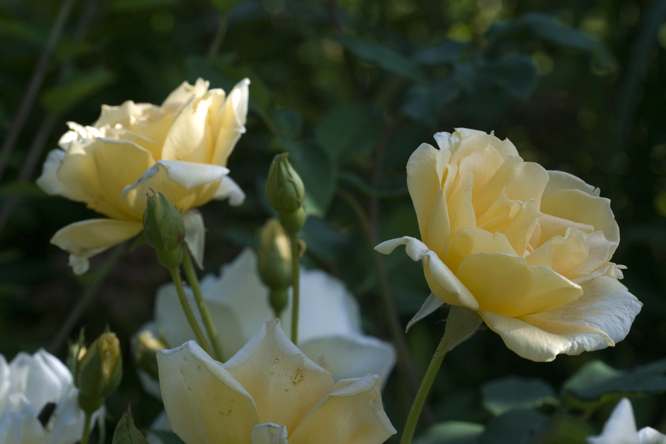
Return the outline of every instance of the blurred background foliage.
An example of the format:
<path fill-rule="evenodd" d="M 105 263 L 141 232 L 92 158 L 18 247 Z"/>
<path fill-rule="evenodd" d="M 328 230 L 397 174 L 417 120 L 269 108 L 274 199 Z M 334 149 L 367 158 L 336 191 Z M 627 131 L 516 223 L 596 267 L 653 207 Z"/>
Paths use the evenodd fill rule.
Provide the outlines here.
<path fill-rule="evenodd" d="M 366 331 L 382 338 L 392 337 L 382 306 L 381 291 L 387 291 L 404 326 L 429 293 L 419 265 L 400 253 L 380 258 L 370 248 L 381 240 L 419 233 L 404 177 L 408 156 L 435 133 L 463 126 L 492 132 L 515 143 L 524 158 L 580 176 L 610 198 L 623 238 L 614 261 L 629 266 L 623 282 L 645 304 L 628 337 L 614 348 L 541 364 L 522 359 L 504 347 L 498 334 L 483 330 L 448 356 L 437 379 L 430 406 L 431 419 L 440 424 L 423 435 L 422 443 L 471 442 L 583 442 L 582 437 L 598 431 L 621 393 L 632 394 L 639 428 L 648 424 L 666 431 L 666 365 L 663 360 L 666 348 L 666 130 L 666 2 L 641 0 L 447 0 L 307 0 L 3 0 L 0 4 L 0 326 L 1 352 L 10 359 L 19 351 L 46 347 L 64 359 L 63 333 L 72 338 L 83 325 L 92 339 L 108 324 L 120 337 L 126 354 L 124 383 L 107 404 L 112 425 L 131 400 L 138 425 L 145 430 L 162 406 L 142 392 L 129 355 L 129 337 L 151 317 L 156 288 L 169 280 L 148 248 L 108 252 L 93 260 L 90 274 L 76 279 L 66 265 L 66 254 L 48 243 L 54 232 L 67 224 L 95 215 L 82 204 L 46 195 L 33 184 L 47 151 L 55 147 L 69 120 L 88 125 L 97 120 L 101 104 L 118 105 L 124 101 L 160 103 L 183 80 L 205 79 L 227 91 L 243 77 L 251 78 L 248 126 L 229 161 L 232 176 L 249 195 L 244 205 L 233 209 L 225 202 L 212 202 L 202 209 L 207 224 L 206 272 L 216 272 L 244 247 L 255 242 L 256 231 L 270 214 L 262 187 L 273 155 L 287 150 L 307 187 L 309 219 L 303 234 L 308 246 L 304 261 L 342 278 L 361 303 Z M 411 330 L 406 338 L 419 380 L 443 330 L 444 312 L 437 312 Z M 387 412 L 400 431 L 412 398 L 406 373 L 395 370 L 383 393 Z M 83 312 L 68 331 L 61 326 L 75 306 Z"/>

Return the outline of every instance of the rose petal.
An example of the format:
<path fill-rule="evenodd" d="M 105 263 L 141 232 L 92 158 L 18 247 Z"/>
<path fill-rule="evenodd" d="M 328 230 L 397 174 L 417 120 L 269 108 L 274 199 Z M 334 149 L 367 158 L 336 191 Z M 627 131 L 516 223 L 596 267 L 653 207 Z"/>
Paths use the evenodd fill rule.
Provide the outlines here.
<path fill-rule="evenodd" d="M 409 236 L 390 240 L 377 245 L 374 249 L 384 254 L 389 254 L 399 245 L 406 245 L 405 250 L 409 257 L 416 261 L 421 261 L 423 265 L 425 277 L 432 292 L 444 302 L 453 305 L 460 305 L 474 310 L 478 310 L 478 303 L 474 297 L 441 259 L 422 242 Z"/>
<path fill-rule="evenodd" d="M 143 223 L 109 219 L 90 219 L 71 224 L 59 230 L 51 239 L 51 243 L 70 253 L 69 263 L 73 268 L 75 274 L 81 274 L 86 272 L 89 266 L 88 259 L 93 256 L 109 248 L 133 237 L 142 231 Z"/>
<path fill-rule="evenodd" d="M 202 79 L 203 78 L 198 78 L 194 85 L 190 85 L 186 80 L 174 90 L 169 95 L 164 101 L 161 106 L 165 112 L 173 112 L 178 110 L 191 100 L 203 97 L 209 87 L 209 82 Z"/>
<path fill-rule="evenodd" d="M 504 161 L 502 156 L 494 146 L 489 145 L 484 148 L 476 151 L 467 156 L 462 158 L 458 166 L 458 180 L 468 174 L 472 174 L 473 178 L 473 190 L 476 191 L 488 181 L 496 172 Z"/>
<path fill-rule="evenodd" d="M 426 144 L 422 144 L 410 157 L 407 166 L 407 183 L 410 195 L 413 202 L 417 217 L 420 231 L 422 237 L 427 237 L 428 231 L 428 224 L 431 216 L 431 212 L 438 195 L 438 190 L 441 190 L 441 183 L 435 168 L 438 154 L 436 149 L 430 145 Z M 446 226 L 441 228 L 446 231 Z"/>
<path fill-rule="evenodd" d="M 448 202 L 448 214 L 450 221 L 450 231 L 451 235 L 464 228 L 476 226 L 476 218 L 472 202 L 473 176 L 471 172 L 465 175 L 453 192 Z M 446 236 L 448 239 L 449 230 L 441 230 L 441 236 Z M 429 227 L 429 231 L 440 231 L 437 226 Z M 447 244 L 449 243 L 440 241 L 440 243 Z M 427 242 L 429 246 L 431 242 Z M 443 203 L 446 205 L 446 201 Z"/>
<path fill-rule="evenodd" d="M 54 149 L 49 152 L 43 166 L 42 173 L 36 182 L 39 187 L 49 195 L 58 195 L 63 194 L 64 190 L 63 185 L 58 178 L 56 173 L 62 162 L 66 154 L 65 150 L 59 149 Z"/>
<path fill-rule="evenodd" d="M 588 184 L 578 177 L 562 171 L 548 170 L 549 180 L 543 194 L 545 196 L 559 190 L 576 189 L 584 192 L 593 196 L 598 197 L 600 193 L 599 189 Z"/>
<path fill-rule="evenodd" d="M 212 132 L 217 141 L 212 154 L 211 163 L 217 165 L 226 166 L 228 158 L 240 137 L 245 131 L 245 126 L 249 100 L 249 87 L 250 82 L 247 78 L 240 81 L 232 90 L 229 94 L 222 108 L 213 112 L 214 118 L 212 125 Z"/>
<path fill-rule="evenodd" d="M 579 298 L 583 293 L 581 287 L 558 274 L 548 267 L 529 266 L 523 258 L 516 256 L 497 253 L 487 253 L 483 252 L 469 256 L 462 261 L 456 273 L 461 282 L 478 300 L 480 310 L 498 313 L 506 316 L 513 317 L 541 312 L 558 308 Z"/>
<path fill-rule="evenodd" d="M 195 342 L 190 341 L 175 349 L 157 352 L 161 392 L 169 422 L 175 433 L 187 444 L 207 444 L 219 442 L 251 444 L 249 431 L 260 422 L 255 403 L 248 392 L 223 365 L 210 358 Z"/>
<path fill-rule="evenodd" d="M 263 324 L 259 332 L 234 356 L 224 366 L 229 372 L 251 395 L 255 401 L 259 415 L 260 422 L 272 422 L 286 426 L 288 430 L 294 430 L 299 421 L 313 406 L 333 389 L 333 379 L 330 373 L 323 369 L 308 358 L 288 339 L 280 327 L 277 318 Z"/>
<path fill-rule="evenodd" d="M 577 300 L 558 309 L 524 317 L 532 324 L 539 320 L 577 325 L 591 326 L 606 333 L 614 343 L 624 339 L 628 333 L 632 323 L 636 316 L 641 310 L 642 304 L 635 296 L 628 292 L 626 287 L 613 277 L 602 276 L 581 284 L 583 291 L 583 296 Z"/>
<path fill-rule="evenodd" d="M 147 169 L 155 162 L 148 151 L 131 142 L 104 138 L 100 137 L 71 145 L 66 154 L 56 174 L 63 187 L 63 196 L 75 200 L 85 202 L 89 208 L 116 219 L 137 219 L 143 217 L 143 209 L 131 208 L 124 205 L 120 198 L 126 185 L 135 181 Z"/>
<path fill-rule="evenodd" d="M 619 234 L 619 228 L 610 207 L 610 200 L 605 198 L 596 197 L 578 189 L 572 190 L 563 190 L 555 191 L 544 197 L 541 203 L 541 209 L 542 213 L 550 215 L 567 220 L 588 225 L 594 227 L 593 231 L 602 231 L 607 240 L 617 245 L 620 239 Z"/>
<path fill-rule="evenodd" d="M 240 206 L 244 202 L 245 198 L 245 194 L 238 184 L 234 181 L 228 176 L 224 176 L 220 184 L 213 197 L 213 199 L 218 200 L 222 200 L 229 199 L 229 204 L 232 206 Z"/>
<path fill-rule="evenodd" d="M 526 202 L 532 199 L 539 205 L 542 193 L 548 181 L 548 174 L 544 168 L 535 163 L 525 162 L 519 157 L 509 157 L 488 181 L 474 193 L 473 200 L 474 209 L 476 214 L 483 214 L 504 192 L 509 200 Z"/>
<path fill-rule="evenodd" d="M 213 136 L 209 123 L 211 108 L 214 102 L 223 99 L 224 94 L 220 89 L 211 95 L 212 91 L 201 98 L 193 98 L 181 109 L 168 130 L 162 149 L 162 159 L 170 161 L 181 161 L 194 162 L 206 164 L 210 163 L 213 150 Z"/>
<path fill-rule="evenodd" d="M 638 440 L 635 421 L 632 407 L 630 402 L 627 398 L 623 398 L 616 406 L 605 424 L 601 435 L 587 438 L 588 443 L 593 444 L 612 444 L 616 443 L 631 444 L 638 444 Z"/>
<path fill-rule="evenodd" d="M 236 321 L 232 324 L 216 323 L 220 337 L 230 336 L 239 338 L 234 347 L 230 349 L 225 349 L 225 354 L 232 356 L 248 341 L 252 338 L 261 327 L 262 323 L 273 318 L 273 313 L 268 303 L 268 290 L 259 279 L 257 272 L 257 262 L 256 255 L 251 248 L 246 248 L 241 253 L 231 264 L 222 267 L 219 278 L 212 275 L 205 276 L 201 283 L 202 291 L 209 304 L 218 305 L 229 312 Z"/>
<path fill-rule="evenodd" d="M 385 413 L 382 405 L 380 392 L 381 378 L 376 375 L 369 375 L 363 378 L 341 381 L 335 386 L 335 390 L 319 402 L 302 420 L 289 438 L 290 444 L 306 444 L 310 443 L 327 444 L 379 444 L 383 442 L 396 432 Z"/>
<path fill-rule="evenodd" d="M 203 218 L 200 212 L 196 209 L 192 209 L 182 214 L 182 218 L 186 232 L 184 241 L 188 248 L 194 260 L 200 269 L 203 269 L 203 262 L 205 242 L 205 230 Z"/>
<path fill-rule="evenodd" d="M 552 332 L 534 326 L 522 320 L 491 312 L 479 311 L 479 315 L 481 315 L 488 327 L 500 335 L 508 348 L 524 358 L 537 362 L 548 362 L 554 360 L 557 355 L 562 353 L 574 355 L 586 351 L 596 350 L 606 347 L 608 338 L 603 331 L 590 327 L 578 325 L 566 325 L 564 329 L 559 325 L 550 325 L 541 327 L 554 327 Z"/>
<path fill-rule="evenodd" d="M 358 375 L 377 374 L 386 380 L 396 362 L 396 352 L 391 344 L 369 336 L 358 335 L 356 336 L 329 336 L 299 341 L 299 348 L 313 361 L 323 356 L 330 367 L 331 373 L 335 381 L 350 378 L 358 377 Z"/>
<path fill-rule="evenodd" d="M 159 288 L 155 302 L 155 320 L 158 330 L 170 347 L 174 347 L 196 338 L 185 316 L 175 288 L 173 284 L 166 284 Z M 207 300 L 207 304 L 216 329 L 224 357 L 233 356 L 252 336 L 244 336 L 241 329 L 241 322 L 227 306 L 216 301 Z M 190 288 L 186 286 L 185 290 L 188 303 L 192 309 L 199 326 L 203 328 L 200 312 L 196 308 L 196 304 Z"/>
<path fill-rule="evenodd" d="M 450 250 L 448 263 L 451 270 L 455 273 L 462 261 L 469 256 L 475 254 L 484 252 L 489 253 L 502 253 L 510 255 L 517 255 L 506 236 L 502 233 L 496 233 L 492 234 L 485 230 L 471 227 L 460 230 L 452 235 L 450 241 Z"/>
<path fill-rule="evenodd" d="M 299 330 L 299 342 L 303 342 L 311 339 L 329 336 L 360 336 L 362 332 L 360 313 L 357 301 L 347 290 L 343 282 L 320 270 L 310 270 L 302 269 L 301 286 L 301 293 L 308 296 L 302 296 L 300 301 Z M 291 330 L 291 299 L 282 315 L 282 326 L 287 331 Z"/>
<path fill-rule="evenodd" d="M 290 444 L 287 440 L 288 433 L 285 426 L 272 423 L 265 423 L 253 427 L 251 431 L 251 436 L 252 444 Z"/>
<path fill-rule="evenodd" d="M 163 193 L 179 210 L 186 211 L 194 207 L 200 206 L 208 202 L 213 197 L 219 186 L 221 179 L 229 172 L 226 168 L 214 165 L 179 161 L 170 161 L 160 160 L 147 170 L 133 183 L 123 189 L 122 198 L 129 206 L 142 214 L 145 208 L 147 196 L 151 191 Z"/>

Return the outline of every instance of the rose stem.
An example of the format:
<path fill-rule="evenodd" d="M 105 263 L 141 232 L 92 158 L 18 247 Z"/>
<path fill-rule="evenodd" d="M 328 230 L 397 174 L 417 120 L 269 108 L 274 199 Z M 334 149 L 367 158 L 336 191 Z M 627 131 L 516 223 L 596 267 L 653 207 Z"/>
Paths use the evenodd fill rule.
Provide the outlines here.
<path fill-rule="evenodd" d="M 221 347 L 219 343 L 218 335 L 207 305 L 201 290 L 197 276 L 192 263 L 191 256 L 187 247 L 185 245 L 184 250 L 183 268 L 187 281 L 192 289 L 206 330 L 214 351 L 216 359 L 221 362 L 224 362 L 224 359 Z"/>
<path fill-rule="evenodd" d="M 178 267 L 171 267 L 169 271 L 176 288 L 182 308 L 200 346 L 211 356 L 211 349 L 196 320 L 187 300 L 182 281 L 180 276 Z"/>
<path fill-rule="evenodd" d="M 422 409 L 438 372 L 445 357 L 445 353 L 436 353 L 432 359 L 423 378 L 417 394 L 414 400 L 405 425 L 401 439 L 400 444 L 410 444 Z M 443 349 L 444 338 L 443 336 L 437 350 Z"/>
<path fill-rule="evenodd" d="M 92 414 L 86 411 L 85 415 L 84 424 L 84 428 L 82 438 L 80 442 L 80 444 L 87 444 L 88 440 L 89 440 L 90 430 L 91 420 Z"/>
<path fill-rule="evenodd" d="M 291 338 L 293 343 L 297 346 L 298 344 L 298 333 L 299 311 L 299 290 L 300 282 L 299 277 L 300 255 L 300 250 L 298 237 L 298 233 L 293 233 L 289 235 L 291 248 L 292 264 L 292 313 Z"/>

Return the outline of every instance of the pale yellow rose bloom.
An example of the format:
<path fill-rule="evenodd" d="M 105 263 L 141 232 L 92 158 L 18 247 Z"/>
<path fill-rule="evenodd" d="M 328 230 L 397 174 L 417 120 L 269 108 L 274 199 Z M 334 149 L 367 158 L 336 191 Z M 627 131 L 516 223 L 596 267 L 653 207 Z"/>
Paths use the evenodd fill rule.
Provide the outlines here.
<path fill-rule="evenodd" d="M 149 191 L 162 192 L 184 215 L 187 233 L 186 241 L 199 262 L 203 254 L 203 222 L 199 213 L 193 209 L 213 199 L 229 199 L 232 205 L 239 205 L 244 199 L 244 192 L 228 177 L 227 160 L 240 136 L 244 133 L 248 104 L 248 79 L 239 82 L 227 96 L 222 89 L 208 89 L 208 82 L 199 78 L 194 86 L 185 82 L 170 94 L 161 106 L 128 101 L 119 106 L 103 105 L 100 117 L 91 127 L 69 122 L 70 130 L 61 137 L 58 149 L 50 151 L 37 184 L 47 193 L 86 203 L 88 207 L 110 218 L 92 219 L 74 223 L 63 228 L 54 235 L 50 242 L 70 253 L 70 265 L 78 275 L 88 269 L 88 258 L 136 235 L 142 230 L 142 219 Z"/>
<path fill-rule="evenodd" d="M 169 422 L 177 435 L 187 444 L 215 444 L 219 443 L 248 444 L 368 444 L 381 443 L 396 432 L 383 409 L 380 392 L 381 378 L 376 374 L 354 379 L 345 379 L 335 383 L 323 360 L 317 365 L 303 354 L 286 336 L 280 327 L 278 320 L 274 319 L 263 324 L 258 333 L 231 359 L 223 364 L 212 359 L 192 340 L 175 349 L 158 352 L 159 379 L 164 403 Z"/>
<path fill-rule="evenodd" d="M 439 149 L 424 143 L 411 155 L 407 165 L 408 188 L 416 211 L 422 241 L 405 237 L 384 242 L 375 248 L 386 255 L 399 245 L 405 244 L 407 254 L 414 260 L 422 261 L 425 276 L 433 295 L 424 306 L 423 312 L 430 312 L 443 303 L 465 307 L 478 312 L 488 326 L 500 335 L 507 346 L 521 356 L 536 361 L 551 361 L 560 353 L 573 355 L 612 346 L 626 336 L 642 305 L 619 281 L 622 267 L 611 262 L 612 255 L 619 243 L 619 229 L 607 199 L 599 196 L 599 190 L 570 174 L 558 171 L 547 171 L 536 163 L 524 162 L 511 142 L 480 131 L 459 129 L 453 134 L 443 132 L 434 135 Z"/>

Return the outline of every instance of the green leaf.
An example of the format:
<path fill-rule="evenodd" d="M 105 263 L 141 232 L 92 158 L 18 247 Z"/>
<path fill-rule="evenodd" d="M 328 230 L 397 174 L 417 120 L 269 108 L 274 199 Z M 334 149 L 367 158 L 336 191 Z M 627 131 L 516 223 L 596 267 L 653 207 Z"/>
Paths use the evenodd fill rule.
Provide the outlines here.
<path fill-rule="evenodd" d="M 560 444 L 564 443 L 571 444 L 587 444 L 586 438 L 595 434 L 596 430 L 588 423 L 582 419 L 574 418 L 564 414 L 556 413 L 549 421 L 547 436 L 538 444 Z"/>
<path fill-rule="evenodd" d="M 416 84 L 411 86 L 407 91 L 407 95 L 406 100 L 402 107 L 402 112 L 406 115 L 416 120 L 432 124 L 436 122 L 438 113 L 448 104 L 457 98 L 460 93 L 460 88 L 457 76 L 453 75 L 439 79 L 428 85 Z"/>
<path fill-rule="evenodd" d="M 349 50 L 361 59 L 379 66 L 385 70 L 419 82 L 425 81 L 425 75 L 416 62 L 407 58 L 391 48 L 379 43 L 369 42 L 354 36 L 341 36 L 334 39 L 335 41 Z"/>
<path fill-rule="evenodd" d="M 128 410 L 124 412 L 123 416 L 118 423 L 114 432 L 112 444 L 149 444 L 148 440 L 141 434 L 134 424 L 131 413 L 131 410 L 128 406 Z"/>
<path fill-rule="evenodd" d="M 508 377 L 492 381 L 482 385 L 481 390 L 483 406 L 489 411 L 497 416 L 511 410 L 522 409 L 538 408 L 545 404 L 550 404 L 557 405 L 559 401 L 555 392 L 548 383 L 540 379 L 527 378 L 516 376 L 510 376 Z"/>
<path fill-rule="evenodd" d="M 306 198 L 304 206 L 306 213 L 323 217 L 333 197 L 337 182 L 337 168 L 329 154 L 316 144 L 295 142 L 279 136 L 273 139 L 273 144 L 282 149 L 289 151 L 291 163 L 300 176 L 305 186 Z"/>
<path fill-rule="evenodd" d="M 513 410 L 493 419 L 488 423 L 484 432 L 479 437 L 478 444 L 526 444 L 538 441 L 534 438 L 542 432 L 547 423 L 546 417 L 533 410 Z"/>
<path fill-rule="evenodd" d="M 575 374 L 566 381 L 563 386 L 563 402 L 570 409 L 579 409 L 585 411 L 591 411 L 608 402 L 617 400 L 633 395 L 652 394 L 666 392 L 666 358 L 625 372 L 613 368 L 600 361 L 596 360 L 586 364 Z"/>
<path fill-rule="evenodd" d="M 382 120 L 378 112 L 372 106 L 356 103 L 340 104 L 330 110 L 322 119 L 315 130 L 315 137 L 320 146 L 330 154 L 334 160 L 339 163 L 352 155 L 369 150 L 375 145 L 382 129 Z"/>
<path fill-rule="evenodd" d="M 54 114 L 60 115 L 73 108 L 84 100 L 102 89 L 114 81 L 116 77 L 112 72 L 103 67 L 98 67 L 88 72 L 75 74 L 66 86 L 50 88 L 43 94 L 41 102 L 44 107 Z"/>
<path fill-rule="evenodd" d="M 464 50 L 468 48 L 470 44 L 458 42 L 453 40 L 445 40 L 437 44 L 419 49 L 414 55 L 413 59 L 420 63 L 427 65 L 439 65 L 447 63 L 451 63 L 459 60 Z"/>
<path fill-rule="evenodd" d="M 343 181 L 353 186 L 359 190 L 371 196 L 386 198 L 398 197 L 407 195 L 408 191 L 406 183 L 406 178 L 403 176 L 395 176 L 386 180 L 375 186 L 366 183 L 365 180 L 360 177 L 352 171 L 341 171 L 338 177 Z"/>
<path fill-rule="evenodd" d="M 328 263 L 334 263 L 341 258 L 350 246 L 350 237 L 332 229 L 324 219 L 314 216 L 309 216 L 301 232 L 302 239 L 306 242 L 308 253 Z"/>
<path fill-rule="evenodd" d="M 492 25 L 487 34 L 488 38 L 497 41 L 505 40 L 528 41 L 533 37 L 549 43 L 563 47 L 580 50 L 592 54 L 600 67 L 604 69 L 613 70 L 617 68 L 615 60 L 603 43 L 589 38 L 577 30 L 558 21 L 550 15 L 535 13 L 529 13 L 505 23 L 496 23 Z"/>
<path fill-rule="evenodd" d="M 301 135 L 303 128 L 303 117 L 299 110 L 292 108 L 279 108 L 272 111 L 272 119 L 281 135 L 290 139 L 296 139 Z"/>
<path fill-rule="evenodd" d="M 431 427 L 415 441 L 415 444 L 475 444 L 478 438 L 483 432 L 485 428 L 480 424 L 458 421 L 449 421 L 440 423 Z"/>
<path fill-rule="evenodd" d="M 490 82 L 496 85 L 502 89 L 510 96 L 514 98 L 523 100 L 527 99 L 536 85 L 537 81 L 537 73 L 536 68 L 531 58 L 526 55 L 515 55 L 504 58 L 485 62 L 478 67 L 479 74 L 488 78 Z"/>

